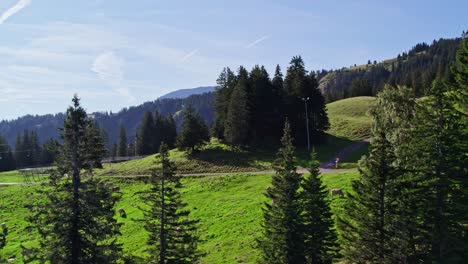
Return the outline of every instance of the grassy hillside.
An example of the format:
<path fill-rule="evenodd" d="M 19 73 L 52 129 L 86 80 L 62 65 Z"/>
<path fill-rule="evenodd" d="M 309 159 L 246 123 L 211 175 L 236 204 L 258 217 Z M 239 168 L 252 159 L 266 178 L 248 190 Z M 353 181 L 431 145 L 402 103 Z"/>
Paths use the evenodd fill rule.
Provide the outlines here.
<path fill-rule="evenodd" d="M 171 158 L 176 164 L 178 169 L 178 173 L 185 174 L 212 173 L 232 173 L 258 171 L 270 171 L 278 148 L 274 145 L 271 149 L 257 150 L 255 151 L 233 150 L 228 146 L 214 139 L 199 152 L 190 155 L 183 151 L 175 149 L 170 151 Z M 143 159 L 111 164 L 105 164 L 103 169 L 96 170 L 96 174 L 100 176 L 121 175 L 143 175 L 150 174 L 151 170 L 154 166 L 155 155 L 151 155 Z M 334 158 L 336 153 L 354 142 L 348 139 L 331 136 L 327 136 L 323 144 L 316 147 L 319 161 L 324 162 Z M 306 149 L 297 148 L 297 165 L 303 167 L 307 165 L 310 155 Z M 356 162 L 362 154 L 360 151 L 357 155 L 352 155 L 347 159 L 341 162 Z"/>
<path fill-rule="evenodd" d="M 263 195 L 271 180 L 271 175 L 233 175 L 183 178 L 184 187 L 182 191 L 183 199 L 188 203 L 193 217 L 200 219 L 199 230 L 203 240 L 200 247 L 207 255 L 203 258 L 202 263 L 253 263 L 258 259 L 259 253 L 255 248 L 255 238 L 260 234 L 261 206 L 265 199 Z M 29 231 L 24 220 L 29 213 L 24 206 L 35 187 L 31 185 L 0 187 L 0 222 L 6 222 L 10 229 L 7 247 L 0 253 L 7 257 L 19 257 L 21 243 L 27 246 L 35 245 L 36 234 Z M 126 255 L 133 255 L 140 256 L 145 254 L 145 245 L 146 233 L 142 228 L 142 224 L 133 220 L 140 218 L 143 214 L 136 208 L 140 203 L 139 198 L 133 194 L 148 187 L 145 183 L 133 181 L 116 181 L 123 191 L 123 199 L 116 207 L 126 209 L 128 217 L 118 219 L 123 223 L 121 240 Z M 325 174 L 321 177 L 328 188 L 341 188 L 346 191 L 350 189 L 351 181 L 358 176 L 355 170 L 337 174 Z M 335 214 L 342 214 L 342 207 L 347 198 L 334 197 L 332 201 L 332 209 Z"/>
<path fill-rule="evenodd" d="M 274 152 L 266 151 L 258 151 L 254 152 L 232 150 L 229 146 L 225 145 L 214 139 L 210 143 L 203 147 L 200 152 L 189 155 L 187 152 L 174 149 L 170 151 L 170 157 L 176 164 L 178 169 L 178 173 L 206 173 L 229 172 L 262 171 L 271 169 L 271 162 L 274 158 Z M 95 171 L 99 175 L 132 175 L 149 174 L 154 166 L 155 154 L 142 159 L 113 164 L 106 164 L 103 169 Z"/>
<path fill-rule="evenodd" d="M 370 136 L 371 117 L 366 113 L 375 102 L 375 97 L 355 97 L 341 100 L 327 104 L 327 109 L 330 122 L 330 128 L 327 132 L 333 136 L 346 138 L 351 140 L 355 140 L 367 138 Z"/>

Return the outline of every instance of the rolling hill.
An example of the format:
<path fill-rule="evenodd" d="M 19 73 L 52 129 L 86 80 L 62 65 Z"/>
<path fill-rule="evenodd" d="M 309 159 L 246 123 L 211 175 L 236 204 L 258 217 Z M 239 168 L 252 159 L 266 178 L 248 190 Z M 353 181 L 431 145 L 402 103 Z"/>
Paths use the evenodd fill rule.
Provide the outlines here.
<path fill-rule="evenodd" d="M 371 118 L 367 113 L 370 107 L 374 105 L 376 98 L 374 97 L 354 97 L 327 104 L 327 108 L 330 124 L 330 129 L 326 132 L 334 136 L 355 140 L 368 138 L 370 135 Z"/>

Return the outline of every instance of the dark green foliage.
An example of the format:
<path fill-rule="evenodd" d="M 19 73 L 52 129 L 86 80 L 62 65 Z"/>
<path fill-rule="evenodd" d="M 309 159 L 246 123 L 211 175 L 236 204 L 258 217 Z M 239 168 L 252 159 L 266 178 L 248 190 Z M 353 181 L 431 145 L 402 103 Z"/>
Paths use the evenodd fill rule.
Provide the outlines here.
<path fill-rule="evenodd" d="M 250 100 L 248 96 L 248 82 L 246 78 L 240 78 L 237 84 L 234 88 L 230 97 L 230 101 L 226 118 L 224 126 L 224 136 L 225 140 L 233 146 L 243 146 L 248 144 L 249 140 L 249 136 L 251 121 Z"/>
<path fill-rule="evenodd" d="M 341 230 L 343 243 L 343 256 L 352 263 L 396 263 L 414 260 L 415 225 L 412 204 L 414 198 L 408 189 L 412 186 L 411 179 L 404 175 L 404 165 L 407 161 L 409 138 L 411 123 L 414 119 L 414 101 L 411 96 L 411 91 L 404 87 L 394 88 L 389 86 L 379 94 L 376 104 L 370 111 L 373 118 L 371 148 L 370 155 L 362 159 L 359 164 L 360 180 L 353 182 L 353 193 L 348 194 L 349 200 L 346 205 L 346 215 L 340 218 L 338 223 Z"/>
<path fill-rule="evenodd" d="M 12 151 L 10 147 L 6 141 L 1 135 L 0 138 L 0 171 L 7 171 L 14 170 L 16 167 L 16 161 L 13 155 Z"/>
<path fill-rule="evenodd" d="M 257 241 L 262 254 L 263 262 L 268 263 L 305 263 L 304 246 L 304 238 L 303 225 L 301 215 L 301 207 L 298 190 L 302 179 L 301 175 L 296 172 L 296 168 L 294 162 L 294 148 L 292 144 L 292 138 L 289 124 L 286 120 L 282 142 L 282 146 L 279 151 L 277 160 L 275 162 L 274 168 L 276 172 L 272 179 L 272 185 L 264 195 L 271 201 L 264 203 L 262 224 L 263 232 L 262 237 Z"/>
<path fill-rule="evenodd" d="M 216 109 L 217 119 L 212 129 L 215 136 L 225 139 L 231 146 L 244 146 L 255 147 L 270 145 L 280 139 L 281 124 L 286 116 L 291 120 L 291 126 L 296 138 L 300 138 L 299 143 L 306 142 L 306 114 L 302 98 L 309 98 L 308 103 L 309 128 L 312 138 L 320 140 L 323 133 L 329 126 L 325 105 L 325 100 L 318 88 L 317 76 L 315 72 L 308 73 L 305 69 L 304 63 L 301 57 L 293 57 L 284 80 L 279 66 L 276 67 L 274 78 L 271 80 L 268 73 L 263 66 L 255 66 L 249 74 L 244 67 L 240 67 L 236 77 L 228 68 L 222 72 L 218 81 L 219 85 L 217 90 Z"/>
<path fill-rule="evenodd" d="M 162 137 L 162 142 L 166 143 L 170 148 L 175 146 L 176 141 L 177 137 L 176 123 L 173 117 L 169 116 L 165 118 L 164 117 L 162 125 L 163 127 L 162 132 L 163 130 Z"/>
<path fill-rule="evenodd" d="M 216 120 L 213 126 L 212 133 L 216 138 L 224 139 L 224 125 L 227 118 L 230 101 L 231 94 L 234 89 L 236 85 L 236 77 L 234 73 L 228 68 L 224 68 L 220 74 L 217 80 L 217 85 L 215 95 L 215 99 L 214 106 L 216 113 Z"/>
<path fill-rule="evenodd" d="M 177 139 L 177 146 L 182 149 L 188 149 L 193 151 L 202 145 L 209 140 L 209 130 L 200 115 L 195 111 L 193 107 L 189 105 L 183 110 L 184 119 L 180 133 Z"/>
<path fill-rule="evenodd" d="M 124 126 L 122 125 L 121 125 L 119 134 L 119 138 L 117 151 L 116 155 L 119 157 L 123 157 L 127 156 L 127 148 L 128 148 L 126 131 Z"/>
<path fill-rule="evenodd" d="M 176 129 L 176 125 L 174 120 L 171 116 L 167 117 L 162 116 L 158 111 L 153 114 L 150 112 L 146 112 L 141 122 L 137 136 L 136 143 L 137 151 L 139 155 L 147 155 L 157 153 L 162 142 L 164 142 L 170 146 L 174 146 L 177 134 Z"/>
<path fill-rule="evenodd" d="M 350 97 L 365 96 L 371 96 L 373 95 L 372 88 L 368 82 L 368 81 L 361 78 L 357 79 L 354 79 L 351 83 L 350 90 L 349 88 L 349 93 Z"/>
<path fill-rule="evenodd" d="M 41 237 L 37 252 L 36 259 L 53 263 L 116 263 L 121 257 L 121 248 L 116 242 L 116 237 L 119 233 L 120 226 L 114 218 L 114 205 L 120 199 L 120 195 L 113 192 L 112 186 L 92 177 L 92 169 L 100 166 L 104 147 L 102 141 L 100 129 L 88 118 L 86 113 L 79 103 L 79 99 L 76 95 L 73 99 L 73 105 L 67 109 L 67 117 L 64 123 L 62 139 L 63 143 L 57 164 L 57 169 L 51 174 L 49 182 L 41 185 L 37 190 L 42 199 L 33 199 L 29 207 L 32 213 L 29 220 L 38 231 Z M 87 177 L 82 177 L 84 172 Z"/>
<path fill-rule="evenodd" d="M 43 165 L 53 164 L 55 161 L 60 149 L 60 145 L 58 141 L 53 139 L 49 139 L 43 144 L 42 149 L 42 155 L 40 164 Z"/>
<path fill-rule="evenodd" d="M 466 114 L 456 108 L 458 100 L 453 95 L 457 93 L 453 86 L 451 92 L 441 81 L 435 81 L 428 97 L 421 101 L 417 110 L 417 118 L 412 136 L 409 166 L 413 172 L 414 180 L 418 182 L 418 196 L 421 221 L 419 226 L 423 239 L 418 247 L 424 249 L 423 253 L 426 261 L 450 263 L 459 263 L 466 259 L 466 254 L 468 247 L 466 216 L 468 200 L 467 195 L 468 185 L 466 164 L 468 163 L 466 155 L 468 147 L 468 132 L 466 128 Z"/>
<path fill-rule="evenodd" d="M 41 152 L 36 132 L 34 131 L 25 130 L 22 135 L 18 133 L 15 146 L 15 151 L 14 153 L 17 165 L 19 168 L 30 167 L 37 165 L 39 165 Z"/>
<path fill-rule="evenodd" d="M 85 140 L 83 142 L 83 151 L 81 155 L 83 158 L 83 160 L 81 168 L 85 169 L 90 171 L 95 168 L 102 168 L 101 160 L 105 157 L 106 152 L 103 140 L 101 136 L 102 134 L 98 124 L 94 121 L 89 121 L 86 125 L 84 135 Z M 65 143 L 70 139 L 63 139 Z M 64 135 L 66 136 L 66 132 Z"/>
<path fill-rule="evenodd" d="M 252 94 L 249 99 L 250 103 L 248 104 L 250 120 L 249 128 L 251 137 L 250 142 L 256 144 L 277 142 L 280 138 L 281 134 L 282 120 L 284 120 L 282 111 L 282 78 L 280 70 L 278 65 L 275 74 L 275 86 L 271 81 L 268 73 L 264 67 L 256 65 L 251 71 L 249 77 L 249 86 Z M 231 105 L 234 97 L 234 94 L 231 98 Z"/>
<path fill-rule="evenodd" d="M 38 166 L 47 166 L 52 164 L 55 160 L 58 151 L 59 145 L 58 141 L 51 139 L 48 140 L 41 146 L 39 142 L 38 135 L 36 131 L 31 131 L 25 130 L 22 135 L 18 134 L 17 136 L 14 154 L 16 162 L 18 168 L 24 168 Z"/>
<path fill-rule="evenodd" d="M 383 62 L 375 64 L 371 64 L 369 59 L 367 66 L 359 69 L 347 69 L 333 70 L 319 78 L 320 88 L 323 92 L 327 102 L 331 102 L 353 96 L 350 89 L 354 80 L 365 80 L 370 85 L 371 95 L 375 96 L 384 86 L 387 83 L 393 86 L 403 86 L 412 87 L 415 95 L 418 97 L 426 95 L 433 81 L 438 78 L 443 79 L 447 78 L 450 73 L 447 69 L 455 60 L 455 55 L 460 42 L 460 38 L 454 39 L 440 39 L 429 45 L 425 43 L 418 44 L 408 52 L 404 52 L 391 62 Z"/>
<path fill-rule="evenodd" d="M 116 221 L 114 208 L 115 204 L 120 198 L 120 194 L 113 192 L 112 185 L 95 178 L 89 178 L 79 184 L 79 207 L 78 216 L 74 217 L 73 208 L 74 201 L 73 196 L 73 184 L 69 180 L 57 182 L 48 186 L 44 186 L 38 191 L 40 195 L 46 198 L 46 204 L 38 199 L 33 205 L 33 210 L 30 220 L 37 229 L 41 237 L 39 253 L 35 258 L 48 260 L 52 263 L 116 263 L 122 257 L 120 245 L 116 241 L 116 236 L 120 235 L 119 229 L 120 225 Z M 78 229 L 79 238 L 70 235 L 73 229 Z M 77 254 L 73 254 L 75 247 Z"/>
<path fill-rule="evenodd" d="M 466 36 L 467 32 L 464 32 L 464 37 L 460 44 L 460 47 L 457 53 L 456 58 L 455 65 L 451 68 L 451 72 L 454 80 L 451 82 L 449 82 L 449 89 L 452 93 L 453 99 L 457 105 L 458 110 L 463 112 L 466 114 L 468 111 L 468 37 Z"/>
<path fill-rule="evenodd" d="M 188 205 L 183 202 L 179 191 L 182 186 L 180 181 L 180 177 L 176 175 L 176 169 L 174 163 L 169 160 L 168 146 L 163 143 L 160 148 L 158 158 L 162 168 L 153 170 L 150 181 L 152 185 L 150 189 L 141 193 L 142 200 L 146 203 L 147 207 L 143 208 L 145 227 L 149 234 L 147 242 L 149 254 L 149 258 L 146 263 L 195 263 L 201 255 L 197 250 L 197 246 L 199 239 L 196 233 L 196 225 L 198 221 L 189 218 L 190 211 L 183 209 Z"/>
<path fill-rule="evenodd" d="M 307 137 L 306 117 L 309 116 L 309 130 L 311 133 L 310 138 L 316 141 L 319 141 L 323 135 L 323 132 L 330 126 L 326 112 L 325 100 L 322 94 L 318 88 L 318 83 L 314 72 L 308 73 L 305 69 L 304 63 L 301 57 L 293 57 L 288 68 L 284 83 L 286 108 L 285 112 L 290 120 L 295 135 L 299 142 L 306 142 Z M 308 108 L 308 112 L 306 116 L 303 99 L 307 99 Z"/>
<path fill-rule="evenodd" d="M 405 249 L 409 246 L 401 233 L 403 228 L 399 215 L 399 198 L 401 194 L 401 189 L 399 178 L 401 174 L 394 165 L 395 159 L 392 147 L 385 136 L 385 131 L 379 129 L 373 131 L 371 154 L 360 162 L 359 169 L 361 176 L 361 180 L 353 182 L 353 193 L 348 195 L 349 200 L 346 206 L 346 216 L 339 219 L 339 225 L 342 231 L 342 245 L 344 257 L 352 263 L 398 263 L 404 261 L 406 254 Z"/>
<path fill-rule="evenodd" d="M 153 137 L 153 133 L 155 125 L 154 126 L 154 121 L 153 114 L 150 112 L 146 112 L 144 115 L 140 125 L 139 128 L 137 136 L 137 143 L 136 145 L 138 154 L 141 155 L 147 155 L 155 153 Z"/>
<path fill-rule="evenodd" d="M 337 238 L 334 228 L 334 222 L 330 209 L 330 205 L 327 199 L 328 192 L 323 185 L 320 176 L 319 168 L 320 164 L 314 152 L 311 157 L 311 161 L 309 165 L 310 177 L 305 177 L 301 185 L 302 189 L 300 198 L 302 206 L 303 214 L 305 253 L 307 263 L 312 263 L 316 264 L 323 263 L 331 263 L 336 254 L 338 247 L 336 242 Z"/>

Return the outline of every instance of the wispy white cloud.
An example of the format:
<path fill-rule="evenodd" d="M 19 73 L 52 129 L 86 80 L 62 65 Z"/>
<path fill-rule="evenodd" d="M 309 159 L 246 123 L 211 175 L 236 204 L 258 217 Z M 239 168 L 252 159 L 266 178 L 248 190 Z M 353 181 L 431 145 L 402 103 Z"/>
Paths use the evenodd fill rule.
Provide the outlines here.
<path fill-rule="evenodd" d="M 0 24 L 2 24 L 10 17 L 20 11 L 26 7 L 30 4 L 31 4 L 31 0 L 19 0 L 15 5 L 4 12 L 0 15 Z"/>
<path fill-rule="evenodd" d="M 260 38 L 252 42 L 245 46 L 246 49 L 251 48 L 266 40 L 270 38 L 270 36 L 266 35 L 264 36 L 263 36 Z"/>
<path fill-rule="evenodd" d="M 123 66 L 123 62 L 120 58 L 116 56 L 114 52 L 110 51 L 101 54 L 95 59 L 91 68 L 93 72 L 97 73 L 100 78 L 105 81 L 111 83 L 119 84 L 122 80 L 123 76 L 123 72 L 122 68 Z"/>
<path fill-rule="evenodd" d="M 191 51 L 184 56 L 181 60 L 181 62 L 184 62 L 188 60 L 193 56 L 198 53 L 199 50 L 197 49 L 195 49 Z"/>
<path fill-rule="evenodd" d="M 97 56 L 92 65 L 91 70 L 97 74 L 101 80 L 110 86 L 120 95 L 128 99 L 128 101 L 134 101 L 135 99 L 132 95 L 129 89 L 124 86 L 122 82 L 124 73 L 123 74 L 123 69 L 124 61 L 120 58 L 112 51 L 108 51 Z"/>

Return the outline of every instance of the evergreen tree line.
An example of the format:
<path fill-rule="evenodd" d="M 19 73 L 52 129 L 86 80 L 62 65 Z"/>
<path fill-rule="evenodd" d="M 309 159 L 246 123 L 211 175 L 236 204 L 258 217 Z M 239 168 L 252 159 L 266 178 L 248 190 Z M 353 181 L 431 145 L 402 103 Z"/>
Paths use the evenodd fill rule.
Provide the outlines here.
<path fill-rule="evenodd" d="M 385 84 L 389 84 L 393 86 L 403 86 L 412 87 L 414 96 L 419 97 L 424 96 L 430 93 L 430 89 L 425 89 L 430 87 L 435 79 L 448 79 L 452 78 L 450 68 L 455 61 L 455 56 L 461 41 L 460 37 L 453 39 L 445 39 L 435 40 L 430 45 L 425 43 L 420 43 L 416 45 L 410 50 L 399 55 L 393 60 L 376 63 L 371 64 L 369 59 L 367 67 L 361 67 L 357 69 L 347 68 L 331 71 L 324 70 L 317 72 L 320 88 L 324 95 L 327 102 L 331 102 L 351 97 L 360 96 L 376 96 L 379 91 L 383 90 Z"/>
<path fill-rule="evenodd" d="M 228 68 L 223 69 L 217 81 L 215 105 L 216 115 L 216 120 L 212 128 L 212 135 L 225 141 L 233 147 L 254 147 L 265 144 L 278 142 L 281 136 L 282 121 L 287 117 L 290 121 L 292 130 L 299 142 L 306 141 L 306 116 L 309 116 L 309 127 L 311 138 L 319 140 L 323 133 L 329 126 L 328 119 L 325 108 L 325 100 L 318 88 L 318 84 L 315 73 L 306 71 L 302 58 L 298 56 L 292 58 L 284 79 L 279 64 L 276 68 L 273 78 L 270 77 L 264 66 L 256 66 L 249 72 L 241 65 L 236 74 Z M 307 103 L 307 114 L 304 108 Z"/>
<path fill-rule="evenodd" d="M 158 112 L 153 113 L 151 112 L 146 112 L 143 116 L 136 137 L 136 147 L 138 155 L 147 155 L 157 153 L 160 147 L 163 141 L 171 147 L 174 146 L 177 134 L 175 122 L 171 115 L 167 117 L 163 116 Z M 121 145 L 124 138 L 122 138 L 122 132 L 120 136 L 120 141 L 117 145 Z"/>
<path fill-rule="evenodd" d="M 170 148 L 176 146 L 179 148 L 194 151 L 210 139 L 209 129 L 201 115 L 190 105 L 184 107 L 180 113 L 182 119 L 182 123 L 180 133 L 177 133 L 174 118 L 170 116 L 165 117 L 157 112 L 154 114 L 150 112 L 145 113 L 139 127 L 136 137 L 136 151 L 138 155 L 147 155 L 159 152 L 160 147 L 163 142 Z M 125 150 L 126 142 L 125 129 L 121 126 L 119 141 L 116 148 L 120 157 Z"/>
<path fill-rule="evenodd" d="M 25 130 L 22 134 L 18 134 L 14 150 L 12 149 L 4 138 L 0 136 L 0 171 L 6 171 L 21 168 L 45 165 L 51 165 L 55 159 L 58 151 L 59 145 L 58 141 L 52 139 L 48 140 L 41 145 L 38 139 L 37 132 Z"/>
<path fill-rule="evenodd" d="M 91 122 L 94 131 L 102 139 L 104 146 L 104 157 L 122 157 L 138 155 L 147 155 L 157 153 L 163 141 L 171 148 L 175 146 L 192 151 L 197 149 L 210 139 L 209 129 L 201 115 L 189 104 L 180 113 L 182 121 L 181 130 L 177 135 L 175 119 L 171 116 L 163 116 L 157 112 L 146 112 L 141 121 L 136 137 L 129 141 L 126 131 L 125 126 L 120 125 L 118 141 L 110 146 L 107 132 L 104 128 L 100 128 L 97 122 Z M 51 139 L 47 140 L 44 144 L 40 145 L 38 141 L 37 132 L 25 130 L 23 134 L 18 134 L 15 149 L 12 151 L 6 140 L 0 137 L 0 171 L 5 171 L 34 166 L 49 165 L 56 160 L 60 144 L 57 140 Z"/>
<path fill-rule="evenodd" d="M 457 54 L 455 66 L 451 68 L 452 79 L 435 80 L 423 100 L 414 100 L 414 90 L 403 87 L 396 88 L 389 86 L 379 94 L 376 106 L 372 109 L 373 123 L 372 147 L 369 156 L 362 159 L 359 167 L 361 179 L 353 183 L 353 194 L 349 194 L 349 202 L 346 206 L 346 216 L 339 220 L 339 224 L 343 237 L 343 256 L 351 262 L 359 263 L 461 263 L 468 258 L 467 199 L 468 182 L 466 165 L 468 161 L 466 155 L 468 148 L 467 120 L 468 62 L 468 40 L 464 39 Z"/>
<path fill-rule="evenodd" d="M 468 80 L 468 39 L 464 38 L 456 57 L 456 63 L 451 69 L 453 78 L 434 81 L 425 98 L 416 101 L 413 88 L 387 86 L 378 96 L 377 103 L 370 111 L 373 118 L 370 155 L 363 157 L 359 163 L 360 178 L 352 182 L 352 192 L 346 194 L 345 210 L 337 219 L 339 248 L 333 224 L 323 188 L 318 177 L 318 164 L 312 159 L 309 178 L 305 179 L 296 172 L 291 136 L 286 124 L 281 148 L 275 166 L 276 173 L 265 195 L 269 200 L 263 207 L 262 237 L 258 241 L 264 263 L 330 263 L 335 260 L 350 263 L 464 263 L 468 257 L 468 184 L 467 171 L 468 131 L 467 102 Z"/>
<path fill-rule="evenodd" d="M 75 96 L 72 101 L 72 105 L 68 108 L 62 131 L 62 144 L 59 149 L 56 168 L 51 174 L 48 181 L 43 183 L 38 187 L 36 196 L 26 206 L 31 212 L 27 220 L 38 233 L 40 238 L 37 246 L 30 248 L 23 246 L 23 262 L 58 263 L 195 263 L 201 254 L 197 247 L 199 239 L 196 230 L 198 221 L 189 217 L 190 211 L 186 210 L 179 191 L 182 186 L 173 163 L 169 161 L 168 146 L 162 142 L 159 150 L 160 154 L 155 162 L 159 165 L 153 171 L 147 188 L 138 193 L 145 205 L 140 208 L 143 212 L 143 218 L 139 219 L 148 233 L 147 241 L 148 253 L 147 257 L 123 255 L 122 246 L 118 241 L 122 224 L 117 221 L 117 217 L 128 217 L 123 207 L 116 210 L 116 204 L 121 198 L 122 194 L 119 186 L 112 182 L 93 177 L 93 169 L 102 167 L 101 161 L 105 154 L 104 142 L 101 131 L 92 120 L 88 118 L 85 110 L 81 107 L 79 98 Z M 0 238 L 1 248 L 7 243 L 6 223 Z"/>

